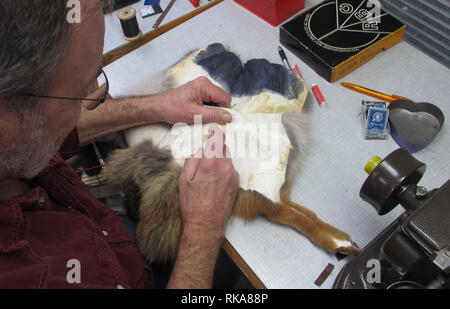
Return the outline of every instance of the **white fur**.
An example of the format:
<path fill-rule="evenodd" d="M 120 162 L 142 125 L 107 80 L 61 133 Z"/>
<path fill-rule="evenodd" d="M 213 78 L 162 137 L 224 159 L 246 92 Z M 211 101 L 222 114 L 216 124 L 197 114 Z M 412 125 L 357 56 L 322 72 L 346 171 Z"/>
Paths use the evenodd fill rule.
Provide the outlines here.
<path fill-rule="evenodd" d="M 263 150 L 266 145 L 266 138 L 271 138 L 278 141 L 278 151 L 269 152 L 268 156 L 264 157 L 265 153 L 256 157 L 232 157 L 233 164 L 240 177 L 240 187 L 247 190 L 251 189 L 257 191 L 274 202 L 280 202 L 280 190 L 286 179 L 286 171 L 288 163 L 292 166 L 293 156 L 289 156 L 292 147 L 290 136 L 297 151 L 304 138 L 298 131 L 304 132 L 303 121 L 298 119 L 308 92 L 306 85 L 303 80 L 304 92 L 295 100 L 289 100 L 278 94 L 266 91 L 254 96 L 246 96 L 232 99 L 232 108 L 228 109 L 234 120 L 225 126 L 220 126 L 225 134 L 232 132 L 236 133 L 245 124 L 273 124 L 272 128 L 278 125 L 279 129 L 275 131 L 268 126 L 260 125 L 257 132 L 249 130 L 249 141 L 256 139 Z M 133 146 L 146 139 L 150 139 L 161 148 L 171 149 L 175 160 L 180 166 L 184 165 L 184 161 L 186 157 L 196 152 L 198 148 L 204 146 L 209 134 L 208 130 L 210 126 L 204 125 L 202 131 L 201 138 L 194 142 L 191 140 L 187 142 L 177 137 L 174 132 L 182 133 L 191 137 L 195 130 L 195 125 L 187 125 L 175 126 L 173 131 L 169 126 L 162 124 L 155 124 L 127 130 L 126 135 L 129 146 Z M 202 75 L 218 86 L 222 87 L 201 67 L 194 63 L 194 59 L 201 49 L 187 57 L 169 70 L 168 75 L 173 87 L 178 87 Z M 235 145 L 231 142 L 235 139 L 235 135 L 226 137 L 226 143 L 231 149 Z M 296 112 L 288 115 L 282 119 L 282 114 L 286 112 Z M 190 146 L 186 152 L 186 142 Z M 285 127 L 290 131 L 289 137 Z M 248 149 L 248 145 L 244 146 Z"/>

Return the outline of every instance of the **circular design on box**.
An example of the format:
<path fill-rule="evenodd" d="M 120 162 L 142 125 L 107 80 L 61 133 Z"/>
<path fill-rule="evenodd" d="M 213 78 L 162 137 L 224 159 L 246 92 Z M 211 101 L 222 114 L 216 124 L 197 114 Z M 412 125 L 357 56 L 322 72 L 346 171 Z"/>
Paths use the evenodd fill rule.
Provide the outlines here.
<path fill-rule="evenodd" d="M 371 12 L 366 9 L 363 5 L 367 0 L 362 0 L 356 8 L 351 3 L 345 3 L 329 2 L 319 6 L 309 15 L 307 22 L 307 30 L 315 43 L 328 49 L 343 52 L 351 52 L 356 51 L 370 45 L 378 39 L 382 33 L 387 33 L 382 31 L 378 31 L 378 23 L 375 22 L 375 18 L 371 18 Z M 322 22 L 327 19 L 327 23 Z M 382 13 L 378 18 L 384 15 Z M 332 20 L 329 19 L 332 15 Z"/>

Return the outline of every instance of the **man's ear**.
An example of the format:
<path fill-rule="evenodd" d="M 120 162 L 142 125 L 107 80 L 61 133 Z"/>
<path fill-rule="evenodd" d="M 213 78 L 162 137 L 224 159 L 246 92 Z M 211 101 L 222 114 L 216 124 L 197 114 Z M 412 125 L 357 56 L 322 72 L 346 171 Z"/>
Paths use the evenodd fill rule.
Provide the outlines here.
<path fill-rule="evenodd" d="M 22 117 L 16 112 L 10 111 L 6 108 L 6 104 L 4 99 L 0 98 L 0 153 L 9 145 L 15 140 L 20 133 L 22 129 Z"/>

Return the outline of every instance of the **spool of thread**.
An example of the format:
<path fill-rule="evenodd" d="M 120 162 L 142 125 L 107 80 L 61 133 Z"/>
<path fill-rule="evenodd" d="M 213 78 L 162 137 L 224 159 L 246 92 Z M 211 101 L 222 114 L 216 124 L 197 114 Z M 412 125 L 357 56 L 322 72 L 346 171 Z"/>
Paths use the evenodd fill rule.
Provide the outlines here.
<path fill-rule="evenodd" d="M 124 38 L 129 41 L 134 41 L 139 39 L 142 35 L 142 33 L 139 27 L 136 17 L 136 11 L 134 8 L 130 7 L 124 7 L 118 11 L 117 15 L 121 23 L 122 29 L 124 34 Z"/>

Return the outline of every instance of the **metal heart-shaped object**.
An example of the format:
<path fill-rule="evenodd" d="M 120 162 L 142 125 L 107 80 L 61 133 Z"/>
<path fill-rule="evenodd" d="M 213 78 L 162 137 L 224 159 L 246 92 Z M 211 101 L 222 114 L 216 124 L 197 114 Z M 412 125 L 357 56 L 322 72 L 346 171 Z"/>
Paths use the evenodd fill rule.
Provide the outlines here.
<path fill-rule="evenodd" d="M 421 150 L 431 143 L 443 126 L 445 119 L 444 115 L 440 109 L 434 105 L 429 103 L 416 103 L 404 100 L 398 100 L 392 102 L 389 106 L 389 120 L 391 128 L 391 135 L 396 142 L 402 147 L 412 153 Z"/>

